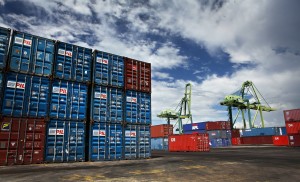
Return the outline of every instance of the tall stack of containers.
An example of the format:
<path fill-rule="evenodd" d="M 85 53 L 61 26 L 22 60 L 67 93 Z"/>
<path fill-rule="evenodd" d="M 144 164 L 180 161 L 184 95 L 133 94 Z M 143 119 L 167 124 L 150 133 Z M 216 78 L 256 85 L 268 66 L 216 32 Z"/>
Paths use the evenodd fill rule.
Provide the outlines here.
<path fill-rule="evenodd" d="M 151 155 L 150 135 L 151 113 L 151 64 L 143 62 L 128 58 L 125 58 L 125 103 L 124 134 L 124 158 L 126 159 L 149 158 Z"/>
<path fill-rule="evenodd" d="M 210 147 L 214 148 L 230 146 L 231 144 L 231 131 L 230 122 L 226 121 L 216 121 L 214 122 L 203 122 L 197 123 L 187 124 L 183 126 L 183 130 L 185 134 L 202 133 L 206 133 L 209 135 Z"/>
<path fill-rule="evenodd" d="M 123 57 L 100 51 L 96 50 L 93 53 L 93 71 L 91 98 L 91 102 L 89 130 L 89 161 L 112 160 L 118 160 L 123 159 L 123 135 L 124 107 L 123 101 L 124 95 L 124 62 Z"/>
<path fill-rule="evenodd" d="M 296 146 L 300 146 L 300 109 L 293 109 L 291 110 L 286 110 L 282 112 L 284 112 L 284 116 L 286 127 L 286 131 L 288 136 L 289 146 L 296 147 Z"/>
<path fill-rule="evenodd" d="M 56 43 L 54 68 L 53 73 L 53 78 L 50 91 L 50 102 L 49 115 L 50 119 L 47 125 L 47 130 L 45 158 L 45 162 L 66 162 L 85 161 L 86 133 L 86 127 L 88 103 L 88 94 L 89 92 L 88 85 L 91 81 L 92 50 L 91 49 L 57 41 Z"/>
<path fill-rule="evenodd" d="M 1 144 L 0 153 L 1 151 L 0 164 L 4 165 L 17 164 L 26 164 L 39 163 L 44 161 L 44 146 L 46 127 L 46 120 L 49 114 L 49 100 L 50 78 L 52 75 L 52 67 L 54 59 L 54 41 L 52 40 L 21 32 L 13 31 L 12 34 L 7 62 L 6 71 L 4 74 L 3 91 L 3 99 L 2 112 L 3 118 L 1 122 L 0 140 Z M 7 49 L 9 34 L 6 29 L 6 33 L 1 30 L 1 44 L 7 48 L 1 48 L 1 59 L 4 64 L 0 64 L 2 69 L 5 67 L 5 53 Z"/>
<path fill-rule="evenodd" d="M 231 141 L 232 145 L 240 145 L 241 144 L 240 131 L 239 129 L 232 129 L 231 132 L 231 138 L 232 136 Z"/>
<path fill-rule="evenodd" d="M 151 126 L 151 150 L 162 150 L 167 151 L 168 149 L 168 137 L 169 135 L 173 135 L 173 125 L 163 124 L 159 125 Z"/>

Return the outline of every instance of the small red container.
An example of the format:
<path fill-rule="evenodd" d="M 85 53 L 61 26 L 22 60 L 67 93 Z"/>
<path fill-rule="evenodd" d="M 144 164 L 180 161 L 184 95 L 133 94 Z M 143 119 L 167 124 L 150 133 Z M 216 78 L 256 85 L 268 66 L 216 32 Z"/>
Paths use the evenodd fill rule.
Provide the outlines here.
<path fill-rule="evenodd" d="M 231 139 L 232 143 L 232 145 L 241 145 L 241 138 L 240 137 L 236 137 Z"/>
<path fill-rule="evenodd" d="M 1 128 L 0 131 L 0 165 L 25 164 L 32 164 L 39 163 L 43 162 L 44 158 L 44 152 L 46 125 L 44 119 L 37 119 L 15 118 L 11 118 L 5 117 L 0 123 Z"/>
<path fill-rule="evenodd" d="M 209 151 L 210 149 L 209 142 L 209 138 L 208 134 L 202 134 L 196 133 L 198 134 L 190 134 L 174 135 L 170 135 L 169 138 L 169 151 L 172 152 L 178 152 L 182 151 L 187 152 L 202 152 Z"/>
<path fill-rule="evenodd" d="M 241 137 L 241 144 L 259 145 L 262 144 L 273 144 L 273 140 L 272 136 L 253 136 L 249 137 Z"/>
<path fill-rule="evenodd" d="M 286 128 L 287 134 L 299 134 L 300 130 L 300 122 L 286 122 Z"/>
<path fill-rule="evenodd" d="M 214 122 L 206 122 L 206 130 L 226 130 L 226 124 L 228 127 L 227 121 L 216 121 Z"/>
<path fill-rule="evenodd" d="M 289 146 L 295 147 L 299 147 L 300 145 L 300 134 L 297 134 L 293 135 L 288 135 L 289 142 Z"/>
<path fill-rule="evenodd" d="M 151 93 L 151 64 L 149 63 L 143 62 L 128 58 L 125 58 L 125 89 L 128 90 L 132 90 L 144 92 L 149 93 Z"/>
<path fill-rule="evenodd" d="M 236 138 L 240 137 L 240 130 L 238 129 L 233 129 L 232 131 L 231 129 L 231 134 L 232 138 Z"/>
<path fill-rule="evenodd" d="M 289 121 L 293 122 L 297 122 L 296 121 L 300 122 L 300 109 L 294 109 L 292 110 L 286 110 L 282 111 L 284 112 L 284 117 L 286 122 L 291 122 Z"/>
<path fill-rule="evenodd" d="M 273 145 L 278 146 L 288 146 L 289 144 L 288 136 L 284 135 L 279 135 L 281 136 L 273 136 L 272 140 L 273 138 Z"/>
<path fill-rule="evenodd" d="M 173 135 L 173 125 L 163 124 L 161 125 L 159 125 L 151 126 L 151 138 L 162 138 L 170 136 L 168 135 Z"/>

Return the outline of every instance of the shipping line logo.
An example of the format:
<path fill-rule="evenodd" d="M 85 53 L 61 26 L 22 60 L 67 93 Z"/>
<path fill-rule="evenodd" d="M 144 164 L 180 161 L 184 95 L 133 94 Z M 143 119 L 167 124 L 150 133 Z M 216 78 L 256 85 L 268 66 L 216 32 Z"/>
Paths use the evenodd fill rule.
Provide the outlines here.
<path fill-rule="evenodd" d="M 52 92 L 54 93 L 61 94 L 65 94 L 66 96 L 67 92 L 67 88 L 53 87 Z"/>
<path fill-rule="evenodd" d="M 136 137 L 136 131 L 126 131 L 125 134 L 126 137 Z"/>
<path fill-rule="evenodd" d="M 102 57 L 97 57 L 96 60 L 97 63 L 108 64 L 109 60 L 108 62 L 108 59 L 100 58 Z"/>
<path fill-rule="evenodd" d="M 93 97 L 100 99 L 107 99 L 107 94 L 106 93 L 96 92 L 95 91 L 95 96 Z"/>
<path fill-rule="evenodd" d="M 64 135 L 64 129 L 49 129 L 49 134 L 47 135 Z"/>
<path fill-rule="evenodd" d="M 104 130 L 93 130 L 93 136 L 106 136 L 106 131 Z"/>
<path fill-rule="evenodd" d="M 126 97 L 126 101 L 128 102 L 137 103 L 137 98 L 135 97 Z"/>
<path fill-rule="evenodd" d="M 72 51 L 68 51 L 63 49 L 59 49 L 58 52 L 58 54 L 70 57 L 72 57 Z"/>
<path fill-rule="evenodd" d="M 27 46 L 31 46 L 32 44 L 32 40 L 28 39 L 24 39 L 19 37 L 15 37 L 15 43 L 18 44 L 22 44 Z"/>
<path fill-rule="evenodd" d="M 25 89 L 25 83 L 23 82 L 7 81 L 7 87 L 11 88 L 24 89 Z"/>

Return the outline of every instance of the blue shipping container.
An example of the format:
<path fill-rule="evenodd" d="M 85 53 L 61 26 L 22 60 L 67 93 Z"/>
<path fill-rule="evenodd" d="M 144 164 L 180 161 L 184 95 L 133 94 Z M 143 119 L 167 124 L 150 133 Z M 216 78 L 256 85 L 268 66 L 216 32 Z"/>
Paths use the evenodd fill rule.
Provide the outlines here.
<path fill-rule="evenodd" d="M 206 130 L 194 130 L 192 131 L 184 131 L 184 134 L 188 134 L 199 133 L 206 133 Z"/>
<path fill-rule="evenodd" d="M 6 76 L 5 88 L 4 92 L 3 101 L 2 114 L 6 116 L 21 117 L 36 117 L 38 118 L 43 117 L 47 117 L 48 115 L 49 95 L 50 81 L 48 78 L 21 74 L 15 73 L 7 73 Z"/>
<path fill-rule="evenodd" d="M 206 122 L 202 122 L 198 123 L 194 123 L 188 124 L 183 125 L 183 129 L 184 133 L 186 131 L 201 130 L 206 130 Z"/>
<path fill-rule="evenodd" d="M 138 137 L 137 133 L 138 131 L 138 125 L 126 125 L 126 127 L 124 129 L 124 155 L 125 159 L 136 159 L 138 155 L 137 156 L 137 151 L 138 145 L 137 147 Z"/>
<path fill-rule="evenodd" d="M 104 52 L 95 50 L 94 52 L 94 56 L 93 61 L 94 59 L 93 76 L 93 83 L 98 84 L 106 86 L 110 86 L 123 87 L 124 85 L 124 62 L 123 57 L 116 55 L 111 54 Z"/>
<path fill-rule="evenodd" d="M 32 35 L 20 32 L 14 31 L 13 33 L 11 49 L 10 56 L 10 61 L 9 68 L 11 71 L 42 76 L 46 76 L 48 77 L 52 75 L 52 70 L 54 59 L 54 40 L 47 39 Z"/>
<path fill-rule="evenodd" d="M 91 120 L 95 122 L 104 122 L 121 123 L 123 120 L 123 92 L 121 89 L 113 88 L 109 88 L 104 86 L 100 86 L 94 85 L 92 89 L 91 113 Z"/>
<path fill-rule="evenodd" d="M 279 135 L 287 135 L 286 127 L 279 127 Z"/>
<path fill-rule="evenodd" d="M 139 130 L 138 135 L 138 158 L 150 158 L 151 154 L 151 141 L 150 130 L 150 126 L 148 125 L 138 125 Z"/>
<path fill-rule="evenodd" d="M 11 30 L 9 29 L 5 29 L 7 28 L 0 27 L 0 70 L 4 69 L 6 67 L 6 63 L 7 59 L 9 46 L 10 34 Z"/>
<path fill-rule="evenodd" d="M 130 123 L 147 124 L 151 124 L 151 96 L 150 94 L 132 91 L 126 91 L 126 122 Z"/>
<path fill-rule="evenodd" d="M 211 130 L 206 132 L 209 134 L 209 138 L 211 139 L 224 138 L 228 138 L 228 133 L 227 135 L 228 131 L 226 130 Z"/>
<path fill-rule="evenodd" d="M 255 136 L 267 136 L 280 135 L 280 131 L 279 127 L 268 127 L 264 128 L 256 128 L 241 130 L 241 135 L 242 137 Z"/>
<path fill-rule="evenodd" d="M 87 108 L 87 98 L 88 88 L 86 84 L 85 84 L 74 82 L 58 80 L 54 80 L 52 84 L 52 89 L 50 105 L 50 117 L 52 118 L 59 119 L 82 120 L 86 120 Z"/>
<path fill-rule="evenodd" d="M 91 126 L 89 143 L 90 141 L 90 148 L 89 159 L 90 161 L 111 160 L 117 160 L 122 159 L 123 147 L 122 148 L 123 142 L 123 130 L 121 124 L 113 124 L 103 123 L 97 122 L 99 123 L 93 123 Z"/>
<path fill-rule="evenodd" d="M 231 146 L 231 139 L 221 138 L 213 138 L 215 139 L 210 139 L 210 147 L 213 148 L 217 148 Z"/>
<path fill-rule="evenodd" d="M 50 120 L 47 125 L 47 132 L 45 161 L 50 162 L 66 162 L 81 161 L 85 161 L 85 124 L 82 122 L 74 121 L 70 121 Z"/>
<path fill-rule="evenodd" d="M 3 92 L 3 75 L 0 71 L 0 109 L 2 112 L 2 106 Z"/>
<path fill-rule="evenodd" d="M 161 150 L 168 151 L 168 138 L 151 138 L 151 150 Z"/>
<path fill-rule="evenodd" d="M 91 80 L 92 54 L 92 49 L 80 47 L 74 45 L 61 42 L 57 42 L 56 59 L 54 71 L 55 71 L 55 77 L 61 79 L 72 81 L 85 82 L 90 82 Z"/>

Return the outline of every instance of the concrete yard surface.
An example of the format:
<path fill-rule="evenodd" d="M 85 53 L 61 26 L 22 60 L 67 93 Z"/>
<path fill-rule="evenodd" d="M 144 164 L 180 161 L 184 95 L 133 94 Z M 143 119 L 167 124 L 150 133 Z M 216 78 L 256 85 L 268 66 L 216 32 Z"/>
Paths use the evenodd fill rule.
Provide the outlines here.
<path fill-rule="evenodd" d="M 209 152 L 201 152 L 197 153 L 189 152 L 174 152 L 152 151 L 152 159 L 93 162 L 65 163 L 38 164 L 30 165 L 0 166 L 0 181 L 6 182 L 13 181 L 15 182 L 20 181 L 86 181 L 126 181 L 130 182 L 139 181 L 207 181 L 281 181 L 300 181 L 300 148 L 279 147 L 267 146 L 243 146 L 241 147 L 233 147 L 213 149 Z"/>

